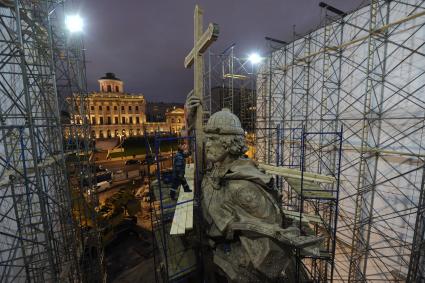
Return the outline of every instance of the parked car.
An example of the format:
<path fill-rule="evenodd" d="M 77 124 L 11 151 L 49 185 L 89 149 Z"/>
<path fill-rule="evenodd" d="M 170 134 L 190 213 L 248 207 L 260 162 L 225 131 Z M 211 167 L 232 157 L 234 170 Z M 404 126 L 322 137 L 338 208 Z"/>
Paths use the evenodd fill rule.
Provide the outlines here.
<path fill-rule="evenodd" d="M 96 184 L 98 185 L 94 186 L 94 191 L 98 193 L 101 192 L 105 191 L 111 187 L 111 185 L 110 181 L 103 181 L 98 183 Z"/>
<path fill-rule="evenodd" d="M 105 171 L 96 173 L 93 177 L 91 182 L 96 184 L 100 182 L 107 181 L 111 182 L 113 177 L 113 175 L 111 171 L 107 170 Z M 83 181 L 83 185 L 85 186 L 89 186 L 89 175 L 85 175 Z"/>
<path fill-rule="evenodd" d="M 141 164 L 141 161 L 136 159 L 130 159 L 126 161 L 125 164 L 126 165 L 137 165 Z"/>

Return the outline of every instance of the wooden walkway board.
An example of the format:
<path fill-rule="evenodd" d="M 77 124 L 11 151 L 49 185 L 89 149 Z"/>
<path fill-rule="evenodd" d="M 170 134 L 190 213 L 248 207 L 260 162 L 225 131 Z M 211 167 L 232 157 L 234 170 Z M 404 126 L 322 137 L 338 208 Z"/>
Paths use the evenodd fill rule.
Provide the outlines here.
<path fill-rule="evenodd" d="M 289 185 L 296 193 L 300 195 L 302 194 L 302 196 L 307 198 L 326 199 L 333 199 L 337 198 L 332 194 L 332 192 L 327 191 L 320 187 L 320 185 L 314 182 L 308 181 L 304 181 L 301 189 L 301 180 L 299 179 L 286 178 L 285 180 L 287 181 Z"/>
<path fill-rule="evenodd" d="M 313 215 L 305 213 L 302 213 L 302 222 L 307 223 L 323 224 L 323 222 L 319 215 Z M 300 212 L 295 211 L 283 210 L 282 211 L 286 217 L 299 221 L 300 217 Z"/>
<path fill-rule="evenodd" d="M 170 235 L 184 235 L 186 231 L 193 229 L 193 210 L 194 188 L 193 165 L 186 169 L 186 179 L 189 186 L 192 192 L 185 192 L 181 186 L 178 191 L 178 199 L 176 205 L 172 224 L 170 232 Z"/>
<path fill-rule="evenodd" d="M 260 163 L 259 167 L 265 170 L 269 173 L 274 175 L 278 175 L 286 178 L 297 179 L 301 179 L 301 171 L 299 170 L 289 168 L 274 166 Z M 334 177 L 310 172 L 304 172 L 303 175 L 303 180 L 305 181 L 309 181 L 323 183 L 327 183 L 331 184 L 335 182 L 336 180 Z"/>

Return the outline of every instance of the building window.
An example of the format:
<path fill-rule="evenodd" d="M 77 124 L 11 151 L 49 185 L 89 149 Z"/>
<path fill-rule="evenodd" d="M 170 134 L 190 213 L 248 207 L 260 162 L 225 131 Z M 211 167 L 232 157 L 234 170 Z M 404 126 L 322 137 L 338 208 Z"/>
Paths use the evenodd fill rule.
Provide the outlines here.
<path fill-rule="evenodd" d="M 129 135 L 132 136 L 133 136 L 133 130 L 131 128 L 129 131 Z"/>
<path fill-rule="evenodd" d="M 122 131 L 122 135 L 125 136 L 126 136 L 126 132 L 124 128 Z"/>
<path fill-rule="evenodd" d="M 92 124 L 96 124 L 96 120 L 95 117 L 92 117 Z"/>
<path fill-rule="evenodd" d="M 179 119 L 181 118 L 177 119 L 177 123 L 181 123 L 181 119 Z"/>
<path fill-rule="evenodd" d="M 171 120 L 171 123 L 175 123 L 175 119 L 173 117 Z"/>
<path fill-rule="evenodd" d="M 107 120 L 108 125 L 111 125 L 111 117 L 109 116 L 108 115 Z"/>
<path fill-rule="evenodd" d="M 119 123 L 118 118 L 119 117 L 114 117 L 115 123 L 116 124 L 118 124 Z"/>
<path fill-rule="evenodd" d="M 93 112 L 94 110 L 94 106 L 92 104 L 91 109 Z"/>
<path fill-rule="evenodd" d="M 135 106 L 135 110 L 138 111 L 139 109 L 139 107 L 137 106 Z"/>
<path fill-rule="evenodd" d="M 110 106 L 107 106 L 106 109 L 108 111 L 110 111 Z"/>
<path fill-rule="evenodd" d="M 103 138 L 104 136 L 103 137 L 103 132 L 101 129 L 99 132 L 99 138 Z"/>
<path fill-rule="evenodd" d="M 133 124 L 133 117 L 129 117 L 129 123 L 132 124 Z"/>
<path fill-rule="evenodd" d="M 104 123 L 103 118 L 104 117 L 99 117 L 99 124 L 102 125 L 103 125 L 103 121 Z"/>
<path fill-rule="evenodd" d="M 107 86 L 108 92 L 112 92 L 112 88 L 111 85 L 109 85 Z"/>
<path fill-rule="evenodd" d="M 118 91 L 119 93 L 119 87 L 117 86 L 115 88 L 117 93 Z"/>
<path fill-rule="evenodd" d="M 111 135 L 111 131 L 109 130 L 107 130 L 107 137 L 109 138 L 113 137 Z"/>
<path fill-rule="evenodd" d="M 122 124 L 125 124 L 125 117 L 122 117 Z"/>
<path fill-rule="evenodd" d="M 114 108 L 115 112 L 117 110 L 117 106 L 115 104 Z"/>
<path fill-rule="evenodd" d="M 95 132 L 93 129 L 91 132 L 91 136 L 92 138 L 96 138 Z"/>
<path fill-rule="evenodd" d="M 136 124 L 140 124 L 140 120 L 139 117 L 136 117 Z"/>
<path fill-rule="evenodd" d="M 102 106 L 100 104 L 99 106 L 99 110 L 102 110 Z"/>
<path fill-rule="evenodd" d="M 133 110 L 132 109 L 132 106 L 129 106 L 129 111 Z"/>
<path fill-rule="evenodd" d="M 139 135 L 141 135 L 141 130 L 139 129 L 137 129 L 137 135 L 141 136 Z"/>
<path fill-rule="evenodd" d="M 121 110 L 124 111 L 124 106 L 121 106 Z"/>
<path fill-rule="evenodd" d="M 115 137 L 118 137 L 119 133 L 118 129 L 115 129 Z"/>

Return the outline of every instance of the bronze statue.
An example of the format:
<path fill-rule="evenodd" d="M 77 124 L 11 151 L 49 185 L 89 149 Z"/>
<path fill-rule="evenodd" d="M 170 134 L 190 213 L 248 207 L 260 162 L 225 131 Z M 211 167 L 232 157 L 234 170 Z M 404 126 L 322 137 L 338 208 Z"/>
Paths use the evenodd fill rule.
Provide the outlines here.
<path fill-rule="evenodd" d="M 320 238 L 313 236 L 301 236 L 298 227 L 283 227 L 283 215 L 274 195 L 275 191 L 272 177 L 261 172 L 253 161 L 243 156 L 246 151 L 245 140 L 245 134 L 238 118 L 226 108 L 212 115 L 204 129 L 205 137 L 205 150 L 206 158 L 209 164 L 202 181 L 202 207 L 204 219 L 206 224 L 205 231 L 209 240 L 213 261 L 218 268 L 219 273 L 230 282 L 275 282 L 279 279 L 283 282 L 297 282 L 294 252 L 296 247 L 304 253 L 314 254 L 318 252 L 317 245 L 321 242 Z M 201 101 L 196 97 L 189 95 L 186 105 L 189 129 L 193 123 L 194 114 Z M 307 276 L 303 273 L 298 275 L 299 281 L 305 281 Z"/>

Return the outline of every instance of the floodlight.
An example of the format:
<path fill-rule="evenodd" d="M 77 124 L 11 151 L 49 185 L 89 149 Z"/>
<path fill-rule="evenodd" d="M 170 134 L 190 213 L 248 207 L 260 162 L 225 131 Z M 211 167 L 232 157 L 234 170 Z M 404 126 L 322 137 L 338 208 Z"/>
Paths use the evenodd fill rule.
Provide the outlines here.
<path fill-rule="evenodd" d="M 263 58 L 258 54 L 256 53 L 252 53 L 248 58 L 249 61 L 253 64 L 257 64 L 261 62 Z"/>
<path fill-rule="evenodd" d="M 78 32 L 82 32 L 83 28 L 83 22 L 82 18 L 78 15 L 67 15 L 65 19 L 65 23 L 67 28 L 71 33 Z"/>

